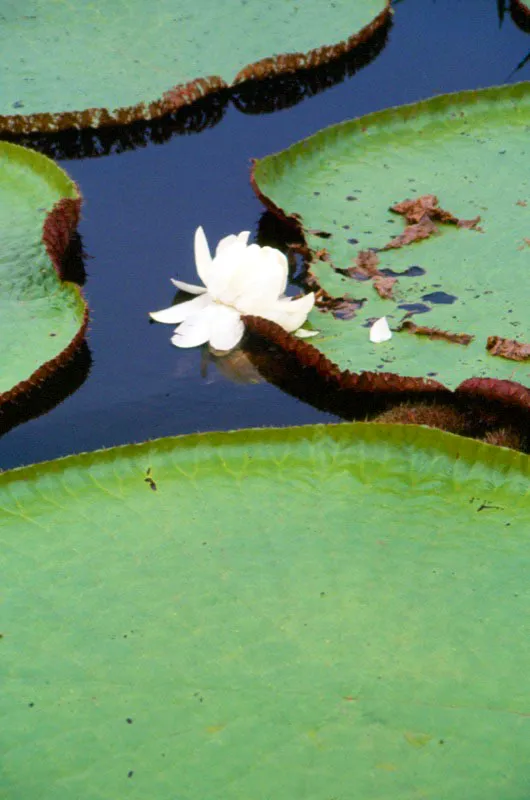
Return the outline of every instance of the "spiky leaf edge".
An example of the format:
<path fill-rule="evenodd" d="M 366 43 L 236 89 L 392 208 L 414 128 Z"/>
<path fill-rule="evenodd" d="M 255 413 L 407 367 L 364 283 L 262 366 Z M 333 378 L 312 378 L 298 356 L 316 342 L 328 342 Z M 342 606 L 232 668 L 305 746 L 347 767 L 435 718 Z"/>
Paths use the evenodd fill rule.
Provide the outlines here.
<path fill-rule="evenodd" d="M 77 198 L 63 198 L 56 203 L 46 216 L 43 224 L 42 241 L 54 268 L 60 280 L 65 281 L 63 269 L 63 259 L 71 238 L 79 224 L 82 197 L 77 184 L 74 184 L 77 192 Z M 42 364 L 27 378 L 23 380 L 7 391 L 0 394 L 0 408 L 9 403 L 15 403 L 28 395 L 58 370 L 70 362 L 85 340 L 89 319 L 89 309 L 81 288 L 75 284 L 71 284 L 78 296 L 83 308 L 83 320 L 78 332 L 67 346 L 53 358 Z"/>
<path fill-rule="evenodd" d="M 530 411 L 530 389 L 517 382 L 498 379 L 473 377 L 464 381 L 452 392 L 440 382 L 419 377 L 401 376 L 394 373 L 370 372 L 353 373 L 348 370 L 342 371 L 339 366 L 326 357 L 314 346 L 287 333 L 276 324 L 255 316 L 245 316 L 244 320 L 250 331 L 269 340 L 285 351 L 295 356 L 303 366 L 314 368 L 321 377 L 328 378 L 337 389 L 390 394 L 415 394 L 439 396 L 443 393 L 466 399 L 482 398 L 487 401 L 504 406 Z M 292 229 L 298 242 L 297 251 L 303 258 L 305 269 L 305 282 L 312 290 L 325 292 L 309 268 L 316 255 L 306 242 L 301 217 L 295 212 L 288 213 L 260 190 L 256 174 L 257 166 L 271 155 L 260 160 L 254 159 L 251 166 L 250 183 L 256 195 L 266 208 Z M 407 119 L 431 106 L 433 98 L 426 100 L 380 111 L 341 124 L 360 127 L 364 130 L 399 111 Z M 435 97 L 435 101 L 456 106 L 460 103 L 466 104 L 478 97 L 479 91 L 468 90 Z M 528 83 L 518 83 L 513 88 L 514 97 L 524 90 Z M 501 87 L 480 90 L 480 95 L 496 93 Z M 312 139 L 320 135 L 321 131 L 313 135 Z"/>
<path fill-rule="evenodd" d="M 161 118 L 214 93 L 219 93 L 247 82 L 265 80 L 276 76 L 314 68 L 329 63 L 365 44 L 382 27 L 388 23 L 392 15 L 391 0 L 386 0 L 386 7 L 365 27 L 345 40 L 333 45 L 325 45 L 305 53 L 283 54 L 265 58 L 248 65 L 239 71 L 231 85 L 218 76 L 210 76 L 172 87 L 159 98 L 148 103 L 143 102 L 135 105 L 111 110 L 104 108 L 91 108 L 80 111 L 19 115 L 0 115 L 0 133 L 19 135 L 37 132 L 54 132 L 64 130 L 124 126 L 134 122 L 155 120 Z"/>

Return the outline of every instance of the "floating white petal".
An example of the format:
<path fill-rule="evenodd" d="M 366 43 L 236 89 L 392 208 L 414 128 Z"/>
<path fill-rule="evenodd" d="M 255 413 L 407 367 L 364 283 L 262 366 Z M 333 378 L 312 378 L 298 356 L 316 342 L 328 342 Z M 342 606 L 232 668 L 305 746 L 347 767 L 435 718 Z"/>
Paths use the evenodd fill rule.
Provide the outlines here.
<path fill-rule="evenodd" d="M 301 339 L 311 338 L 319 334 L 319 331 L 302 328 L 300 328 L 294 332 L 294 335 Z"/>
<path fill-rule="evenodd" d="M 277 300 L 275 304 L 260 311 L 260 316 L 275 322 L 289 332 L 293 332 L 302 326 L 314 304 L 315 298 L 314 293 L 310 293 L 297 299 L 283 298 Z"/>
<path fill-rule="evenodd" d="M 288 278 L 288 264 L 286 256 L 275 248 L 248 243 L 250 233 L 246 231 L 225 237 L 219 242 L 213 260 L 203 228 L 199 226 L 195 233 L 194 248 L 197 272 L 205 286 L 200 286 L 171 278 L 178 289 L 197 296 L 190 300 L 150 314 L 151 318 L 159 322 L 179 325 L 170 341 L 177 347 L 193 347 L 208 342 L 217 352 L 228 352 L 237 346 L 244 333 L 243 315 L 256 315 L 275 322 L 289 332 L 295 332 L 302 326 L 315 302 L 315 294 L 311 293 L 297 299 L 284 296 Z M 298 334 L 302 339 L 316 335 L 318 331 L 302 330 Z"/>
<path fill-rule="evenodd" d="M 175 346 L 183 348 L 189 348 L 201 345 L 207 342 L 210 336 L 210 314 L 211 306 L 191 316 L 190 316 L 179 325 L 171 339 L 171 341 Z"/>
<path fill-rule="evenodd" d="M 212 268 L 212 259 L 206 237 L 203 228 L 199 226 L 195 232 L 194 247 L 195 259 L 197 272 L 200 278 L 207 287 Z"/>
<path fill-rule="evenodd" d="M 180 290 L 188 293 L 197 295 L 207 292 L 206 286 L 204 287 L 177 280 L 172 278 L 170 279 L 174 286 Z"/>
<path fill-rule="evenodd" d="M 200 311 L 212 303 L 211 298 L 206 294 L 201 294 L 190 300 L 180 303 L 159 311 L 150 313 L 150 317 L 154 320 L 161 323 L 172 324 L 182 323 L 187 317 Z"/>
<path fill-rule="evenodd" d="M 375 343 L 379 343 L 390 340 L 392 337 L 392 333 L 389 327 L 386 317 L 383 317 L 374 322 L 370 329 L 369 337 L 371 342 Z"/>
<path fill-rule="evenodd" d="M 244 326 L 239 313 L 235 309 L 219 304 L 214 304 L 212 312 L 209 318 L 210 330 L 209 342 L 212 349 L 219 352 L 227 352 L 233 349 L 240 341 L 244 332 Z"/>

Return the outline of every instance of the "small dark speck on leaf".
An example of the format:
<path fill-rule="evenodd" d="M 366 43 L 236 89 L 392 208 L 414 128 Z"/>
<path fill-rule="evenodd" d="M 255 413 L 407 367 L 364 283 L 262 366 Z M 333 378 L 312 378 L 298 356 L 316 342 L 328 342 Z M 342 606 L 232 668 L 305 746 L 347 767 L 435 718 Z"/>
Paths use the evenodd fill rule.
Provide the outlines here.
<path fill-rule="evenodd" d="M 396 271 L 389 268 L 384 268 L 379 271 L 387 276 L 394 277 L 415 277 L 423 275 L 426 273 L 425 269 L 417 265 L 409 266 L 405 271 Z"/>
<path fill-rule="evenodd" d="M 56 333 L 52 332 L 48 335 L 51 337 L 55 337 L 56 335 Z"/>
<path fill-rule="evenodd" d="M 324 591 L 320 592 L 320 597 L 324 597 L 326 594 L 326 592 L 322 592 Z"/>
<path fill-rule="evenodd" d="M 455 302 L 458 298 L 454 296 L 442 291 L 434 292 L 422 296 L 423 300 L 437 304 L 451 304 Z"/>
<path fill-rule="evenodd" d="M 128 778 L 130 778 L 134 775 L 134 771 L 130 770 L 127 775 Z"/>
<path fill-rule="evenodd" d="M 317 237 L 327 239 L 331 237 L 332 235 L 329 231 L 310 229 L 308 232 L 308 233 Z"/>
<path fill-rule="evenodd" d="M 318 191 L 314 191 L 313 194 L 315 196 L 319 196 L 320 194 L 320 192 Z"/>
<path fill-rule="evenodd" d="M 12 107 L 18 109 L 18 108 L 22 108 L 24 107 L 24 103 L 21 101 L 15 101 L 12 105 Z"/>
<path fill-rule="evenodd" d="M 429 372 L 428 371 L 427 376 L 432 377 L 434 377 L 438 375 L 438 373 L 436 372 Z"/>
<path fill-rule="evenodd" d="M 28 707 L 32 708 L 36 705 L 35 704 L 34 702 L 30 702 L 29 704 L 28 702 Z"/>
<path fill-rule="evenodd" d="M 407 311 L 411 314 L 425 313 L 431 310 L 431 308 L 425 304 L 419 303 L 405 303 L 397 306 Z"/>
<path fill-rule="evenodd" d="M 351 195 L 350 195 L 346 197 L 347 202 L 348 201 L 355 201 L 359 199 Z"/>
<path fill-rule="evenodd" d="M 131 724 L 133 723 L 133 719 L 131 718 L 127 718 L 126 720 L 127 724 Z"/>
<path fill-rule="evenodd" d="M 443 739 L 440 739 L 439 742 L 440 745 L 443 745 L 445 743 Z"/>
<path fill-rule="evenodd" d="M 351 239 L 347 239 L 347 241 L 348 243 L 353 245 L 358 244 L 358 241 L 360 240 L 353 238 L 349 238 Z"/>

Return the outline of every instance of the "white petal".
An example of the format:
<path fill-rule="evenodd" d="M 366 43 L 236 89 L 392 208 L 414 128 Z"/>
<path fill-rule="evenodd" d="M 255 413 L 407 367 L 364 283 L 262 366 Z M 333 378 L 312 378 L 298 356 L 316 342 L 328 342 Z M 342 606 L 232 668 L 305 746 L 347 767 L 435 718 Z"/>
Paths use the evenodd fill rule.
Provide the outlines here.
<path fill-rule="evenodd" d="M 386 317 L 383 317 L 379 319 L 371 326 L 369 334 L 370 341 L 374 343 L 380 343 L 391 339 L 392 333 L 389 327 Z"/>
<path fill-rule="evenodd" d="M 245 259 L 240 265 L 237 276 L 237 297 L 236 305 L 242 313 L 260 314 L 263 308 L 273 305 L 284 292 L 287 284 L 288 272 L 288 265 L 286 256 L 275 248 L 250 245 L 246 250 Z M 234 284 L 236 279 L 234 275 Z"/>
<path fill-rule="evenodd" d="M 211 302 L 211 298 L 206 294 L 202 294 L 190 300 L 183 302 L 157 312 L 151 312 L 150 317 L 157 322 L 171 324 L 177 324 L 182 322 L 191 315 L 195 314 L 201 310 L 206 308 Z"/>
<path fill-rule="evenodd" d="M 237 235 L 232 234 L 221 239 L 218 244 L 216 250 L 216 257 L 225 250 L 229 247 L 233 246 L 236 242 L 240 242 L 242 245 L 246 246 L 250 235 L 250 231 L 244 231 Z"/>
<path fill-rule="evenodd" d="M 203 229 L 200 225 L 195 232 L 194 249 L 197 273 L 202 281 L 207 287 L 208 284 L 208 278 L 211 272 L 212 260 L 207 240 Z"/>
<path fill-rule="evenodd" d="M 215 304 L 210 315 L 210 338 L 209 336 L 210 347 L 216 351 L 225 352 L 232 350 L 240 341 L 244 332 L 244 326 L 239 314 L 235 309 L 219 304 Z"/>
<path fill-rule="evenodd" d="M 236 238 L 231 246 L 224 249 L 214 260 L 207 285 L 209 292 L 214 299 L 226 305 L 234 305 L 239 292 L 239 276 L 242 265 L 246 262 L 248 249 Z"/>
<path fill-rule="evenodd" d="M 319 331 L 306 329 L 304 328 L 300 328 L 294 332 L 294 335 L 301 339 L 310 338 L 315 336 L 319 334 Z"/>
<path fill-rule="evenodd" d="M 279 300 L 273 305 L 261 311 L 260 315 L 267 319 L 275 322 L 289 332 L 293 332 L 302 326 L 313 306 L 315 301 L 315 297 L 314 293 L 310 293 L 294 301 L 290 298 L 283 298 Z"/>
<path fill-rule="evenodd" d="M 207 308 L 202 311 L 187 318 L 176 330 L 171 339 L 172 344 L 178 347 L 189 348 L 201 345 L 208 341 L 210 332 L 210 322 L 209 317 L 210 308 Z"/>
<path fill-rule="evenodd" d="M 197 285 L 191 284 L 175 279 L 171 279 L 171 281 L 175 287 L 176 287 L 180 290 L 190 294 L 201 294 L 207 292 L 206 287 L 202 287 Z"/>

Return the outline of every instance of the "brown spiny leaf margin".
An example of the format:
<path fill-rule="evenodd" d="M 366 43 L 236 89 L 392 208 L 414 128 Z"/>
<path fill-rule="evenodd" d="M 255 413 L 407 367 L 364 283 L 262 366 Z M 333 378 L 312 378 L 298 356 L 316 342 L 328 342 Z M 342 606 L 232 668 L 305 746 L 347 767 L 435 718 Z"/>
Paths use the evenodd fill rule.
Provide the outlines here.
<path fill-rule="evenodd" d="M 464 381 L 459 385 L 455 391 L 457 396 L 481 400 L 485 400 L 505 406 L 516 408 L 520 408 L 528 412 L 530 408 L 530 389 L 519 383 L 513 381 L 487 378 L 472 378 Z"/>
<path fill-rule="evenodd" d="M 314 346 L 286 332 L 276 324 L 258 317 L 247 316 L 242 319 L 251 331 L 274 343 L 288 353 L 293 354 L 303 366 L 315 368 L 319 374 L 333 382 L 338 390 L 352 389 L 360 392 L 403 393 L 415 393 L 426 395 L 451 392 L 438 381 L 416 377 L 405 377 L 392 373 L 380 373 L 343 371 Z M 464 381 L 455 389 L 454 394 L 466 398 L 473 395 L 497 401 L 502 404 L 521 408 L 528 412 L 530 408 L 530 390 L 516 382 L 498 379 L 471 378 Z M 305 238 L 305 232 L 301 216 L 295 212 L 288 213 L 261 191 L 256 180 L 255 169 L 257 160 L 252 160 L 250 182 L 254 192 L 262 204 L 293 230 L 293 235 L 297 242 L 295 248 L 304 260 L 306 269 L 306 285 L 313 291 L 329 296 L 320 286 L 310 267 L 316 259 Z"/>
<path fill-rule="evenodd" d="M 63 258 L 72 236 L 76 230 L 79 222 L 81 205 L 81 195 L 75 198 L 63 198 L 57 202 L 47 215 L 44 221 L 42 239 L 49 257 L 60 279 L 63 280 Z M 80 287 L 76 286 L 76 290 L 81 298 L 84 310 L 83 317 L 79 330 L 69 344 L 52 359 L 44 363 L 27 378 L 17 384 L 9 390 L 0 394 L 0 409 L 7 403 L 16 402 L 40 385 L 55 372 L 70 361 L 82 345 L 86 335 L 89 319 L 89 310 Z"/>
<path fill-rule="evenodd" d="M 360 392 L 394 394 L 399 393 L 422 394 L 447 393 L 447 389 L 437 381 L 415 377 L 404 377 L 391 373 L 377 373 L 369 372 L 355 373 L 342 370 L 315 347 L 291 334 L 275 323 L 260 317 L 247 315 L 242 318 L 249 331 L 268 340 L 290 355 L 294 356 L 303 367 L 314 369 L 320 377 L 324 378 L 339 390 L 352 390 Z"/>
<path fill-rule="evenodd" d="M 172 87 L 159 99 L 113 110 L 93 108 L 68 112 L 0 116 L 0 133 L 27 134 L 34 132 L 52 132 L 71 129 L 101 128 L 127 125 L 134 122 L 155 120 L 170 114 L 211 94 L 224 91 L 251 80 L 256 81 L 268 79 L 282 74 L 311 69 L 331 62 L 367 43 L 390 19 L 392 14 L 391 0 L 386 0 L 386 7 L 366 26 L 342 42 L 313 49 L 306 53 L 283 54 L 266 58 L 246 66 L 236 76 L 232 84 L 228 84 L 219 76 L 210 76 Z"/>
<path fill-rule="evenodd" d="M 530 4 L 521 0 L 511 0 L 510 5 L 510 11 L 512 18 L 516 25 L 526 32 L 530 32 Z"/>

